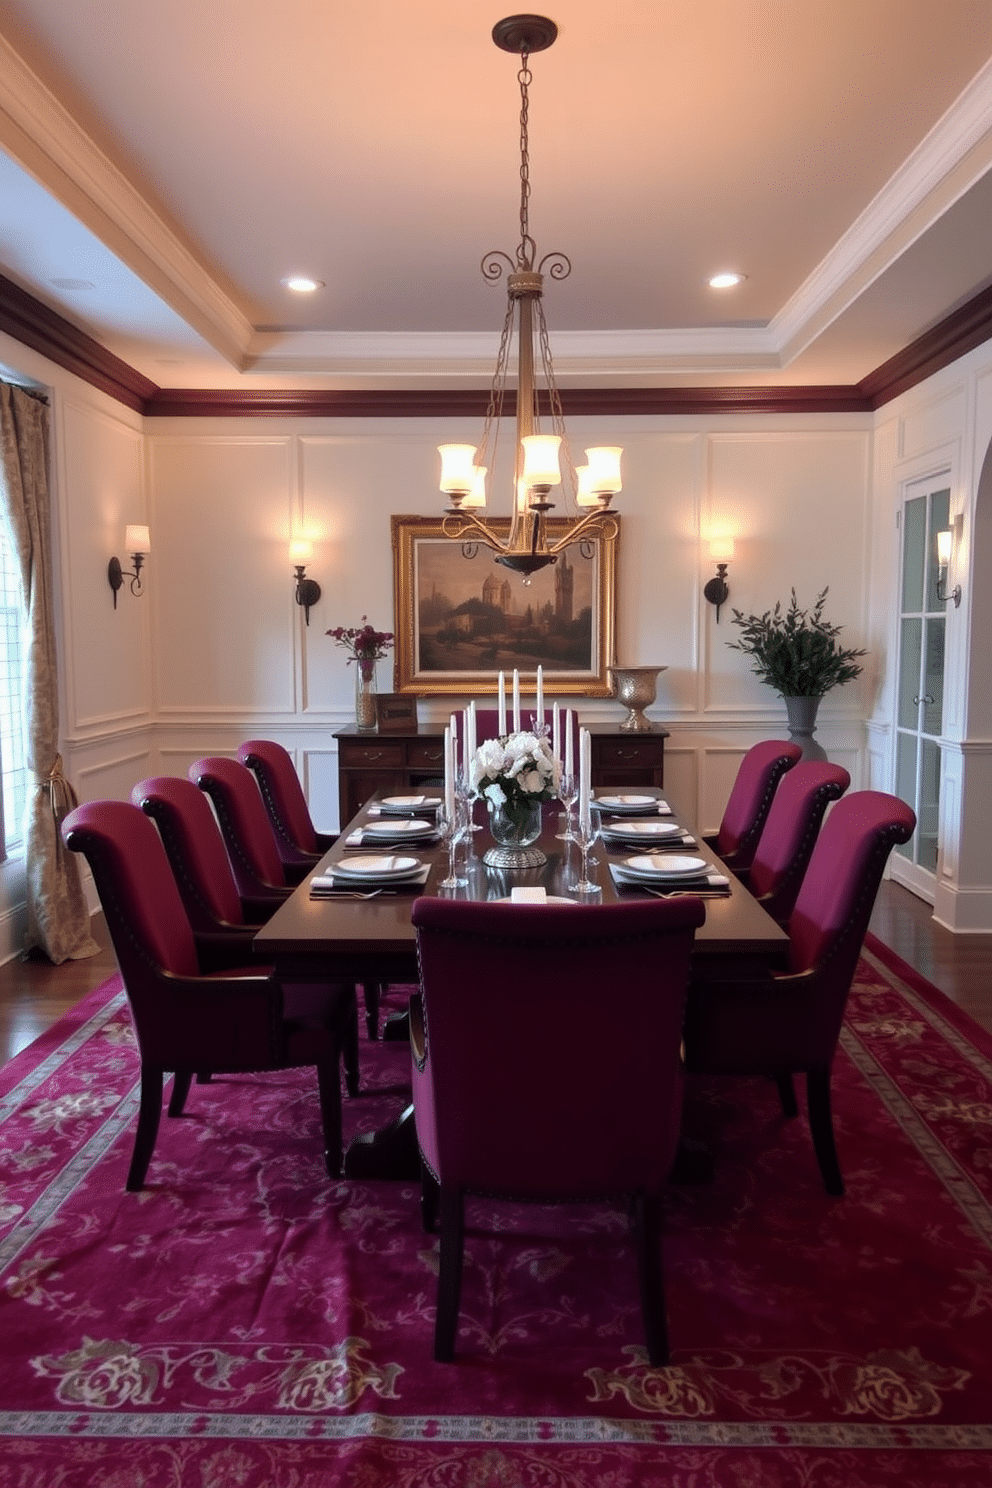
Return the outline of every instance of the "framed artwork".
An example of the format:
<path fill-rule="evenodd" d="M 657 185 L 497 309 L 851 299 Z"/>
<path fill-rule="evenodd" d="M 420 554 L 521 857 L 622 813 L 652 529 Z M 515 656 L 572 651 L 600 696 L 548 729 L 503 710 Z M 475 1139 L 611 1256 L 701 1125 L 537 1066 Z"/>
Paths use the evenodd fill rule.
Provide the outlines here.
<path fill-rule="evenodd" d="M 497 693 L 499 671 L 533 677 L 541 665 L 546 693 L 613 696 L 607 670 L 615 660 L 616 583 L 619 519 L 615 517 L 612 532 L 562 550 L 556 562 L 532 575 L 530 581 L 497 563 L 492 550 L 480 544 L 464 545 L 443 535 L 443 519 L 396 515 L 391 518 L 394 573 L 395 692 L 423 695 Z M 567 519 L 549 519 L 547 526 L 551 540 L 569 527 Z M 509 521 L 491 523 L 500 536 L 508 533 Z"/>

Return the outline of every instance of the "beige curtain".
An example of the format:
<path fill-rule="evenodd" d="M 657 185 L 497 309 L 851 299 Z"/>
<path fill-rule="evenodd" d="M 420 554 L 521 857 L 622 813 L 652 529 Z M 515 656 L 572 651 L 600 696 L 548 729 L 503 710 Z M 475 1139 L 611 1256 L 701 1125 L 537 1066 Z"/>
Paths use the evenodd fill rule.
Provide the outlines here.
<path fill-rule="evenodd" d="M 52 582 L 48 464 L 48 408 L 44 402 L 21 389 L 0 382 L 0 502 L 20 568 L 27 618 L 26 683 L 25 708 L 29 770 L 34 774 L 25 821 L 28 924 L 25 949 L 41 948 L 55 964 L 96 954 L 100 949 L 89 933 L 89 920 L 77 859 L 62 845 L 60 823 L 77 799 L 63 772 L 58 746 L 59 727 L 56 652 Z"/>

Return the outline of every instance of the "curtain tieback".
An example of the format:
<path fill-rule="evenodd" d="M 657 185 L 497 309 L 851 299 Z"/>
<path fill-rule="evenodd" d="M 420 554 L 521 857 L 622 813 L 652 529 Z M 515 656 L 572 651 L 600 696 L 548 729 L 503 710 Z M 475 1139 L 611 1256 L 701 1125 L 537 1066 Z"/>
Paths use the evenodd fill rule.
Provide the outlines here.
<path fill-rule="evenodd" d="M 42 781 L 42 788 L 48 790 L 53 817 L 59 823 L 78 802 L 76 793 L 64 774 L 62 755 L 56 755 L 54 763 L 47 775 Z"/>

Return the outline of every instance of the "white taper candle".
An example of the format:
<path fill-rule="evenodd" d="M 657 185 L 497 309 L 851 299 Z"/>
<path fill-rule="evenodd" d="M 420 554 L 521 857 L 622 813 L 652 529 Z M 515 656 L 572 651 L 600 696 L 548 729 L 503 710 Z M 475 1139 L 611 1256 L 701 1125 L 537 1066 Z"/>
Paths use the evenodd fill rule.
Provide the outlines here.
<path fill-rule="evenodd" d="M 514 669 L 513 676 L 513 732 L 519 732 L 521 727 L 520 706 L 520 678 L 518 669 Z"/>
<path fill-rule="evenodd" d="M 557 700 L 553 703 L 552 712 L 552 751 L 554 758 L 560 762 L 562 757 L 560 751 L 561 747 L 560 706 Z"/>
<path fill-rule="evenodd" d="M 543 725 L 545 720 L 544 715 L 543 667 L 539 665 L 537 669 L 536 690 L 536 721 L 538 726 Z"/>
<path fill-rule="evenodd" d="M 574 777 L 575 770 L 574 755 L 574 710 L 567 709 L 564 718 L 565 740 L 565 773 Z"/>
<path fill-rule="evenodd" d="M 498 677 L 498 732 L 501 737 L 507 734 L 506 722 L 506 696 L 505 673 L 501 670 Z"/>
<path fill-rule="evenodd" d="M 445 814 L 449 821 L 453 820 L 454 808 L 454 781 L 452 732 L 449 725 L 444 732 L 444 788 Z"/>

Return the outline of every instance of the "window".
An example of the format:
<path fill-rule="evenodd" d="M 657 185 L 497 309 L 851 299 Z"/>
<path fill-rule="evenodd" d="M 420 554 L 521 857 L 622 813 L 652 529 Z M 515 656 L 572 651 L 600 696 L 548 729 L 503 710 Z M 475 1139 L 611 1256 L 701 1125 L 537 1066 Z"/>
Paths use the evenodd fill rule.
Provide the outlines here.
<path fill-rule="evenodd" d="M 22 687 L 24 649 L 24 614 L 19 573 L 4 527 L 0 521 L 0 776 L 2 780 L 0 799 L 0 862 L 21 845 L 27 786 L 27 770 Z"/>

